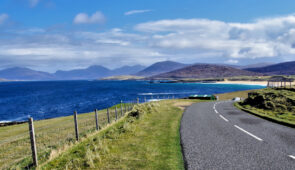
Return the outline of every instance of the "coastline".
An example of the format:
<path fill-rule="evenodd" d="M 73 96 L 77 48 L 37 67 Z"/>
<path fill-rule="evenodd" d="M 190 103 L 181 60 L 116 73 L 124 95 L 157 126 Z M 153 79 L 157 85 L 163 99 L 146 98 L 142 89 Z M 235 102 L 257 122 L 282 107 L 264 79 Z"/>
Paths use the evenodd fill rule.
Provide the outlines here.
<path fill-rule="evenodd" d="M 233 84 L 248 85 L 252 85 L 263 86 L 267 86 L 267 81 L 219 81 L 221 82 L 217 82 L 213 84 Z"/>

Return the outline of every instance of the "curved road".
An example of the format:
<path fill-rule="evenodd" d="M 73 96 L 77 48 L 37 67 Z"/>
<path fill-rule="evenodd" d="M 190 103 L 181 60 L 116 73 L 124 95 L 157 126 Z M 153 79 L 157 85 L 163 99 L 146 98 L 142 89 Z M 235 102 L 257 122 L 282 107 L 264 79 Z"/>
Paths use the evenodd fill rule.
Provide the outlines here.
<path fill-rule="evenodd" d="M 223 102 L 215 102 L 197 103 L 187 108 L 182 118 L 180 130 L 185 162 L 187 169 L 236 169 L 265 169 L 269 170 L 287 169 L 285 170 L 295 169 L 295 129 L 267 121 L 239 110 L 233 106 L 233 102 L 229 101 Z"/>

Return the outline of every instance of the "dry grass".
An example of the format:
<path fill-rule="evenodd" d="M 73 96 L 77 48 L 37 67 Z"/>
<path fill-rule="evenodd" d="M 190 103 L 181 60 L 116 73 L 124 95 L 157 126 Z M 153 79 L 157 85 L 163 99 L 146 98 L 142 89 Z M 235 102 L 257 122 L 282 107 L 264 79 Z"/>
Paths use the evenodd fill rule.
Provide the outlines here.
<path fill-rule="evenodd" d="M 75 141 L 74 123 L 73 116 L 66 116 L 68 117 L 63 117 L 52 119 L 38 121 L 34 121 L 38 154 L 38 159 L 41 164 L 53 158 L 63 151 L 72 146 Z M 28 128 L 28 124 L 27 123 L 23 124 L 15 125 L 12 126 L 0 127 L 0 169 L 6 169 L 11 168 L 13 169 L 29 167 L 32 163 Z M 79 134 L 81 137 L 85 137 L 95 131 L 95 119 L 93 111 L 92 113 L 80 114 L 78 116 Z M 106 126 L 107 122 L 106 110 L 102 110 L 98 112 L 99 118 L 100 127 Z M 114 121 L 115 115 L 113 108 L 110 112 L 111 121 Z"/>
<path fill-rule="evenodd" d="M 107 129 L 77 145 L 49 163 L 40 169 L 184 169 L 180 143 L 179 129 L 181 117 L 183 112 L 180 108 L 187 107 L 195 101 L 189 100 L 165 100 L 167 101 L 154 102 L 143 104 L 136 106 L 128 116 L 113 126 Z"/>

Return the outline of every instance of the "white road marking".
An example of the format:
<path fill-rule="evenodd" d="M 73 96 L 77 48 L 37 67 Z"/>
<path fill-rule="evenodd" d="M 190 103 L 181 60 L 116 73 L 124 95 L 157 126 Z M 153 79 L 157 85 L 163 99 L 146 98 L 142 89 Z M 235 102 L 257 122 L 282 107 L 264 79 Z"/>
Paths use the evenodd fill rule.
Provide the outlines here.
<path fill-rule="evenodd" d="M 221 115 L 219 115 L 221 118 L 227 122 L 228 122 L 228 119 L 227 119 Z"/>
<path fill-rule="evenodd" d="M 234 125 L 235 127 L 247 134 L 260 141 L 264 141 L 262 139 L 245 130 L 242 128 L 236 125 Z"/>
<path fill-rule="evenodd" d="M 293 159 L 295 159 L 295 156 L 291 155 L 287 155 Z"/>
<path fill-rule="evenodd" d="M 215 109 L 214 110 L 216 114 L 218 114 L 220 113 Z"/>

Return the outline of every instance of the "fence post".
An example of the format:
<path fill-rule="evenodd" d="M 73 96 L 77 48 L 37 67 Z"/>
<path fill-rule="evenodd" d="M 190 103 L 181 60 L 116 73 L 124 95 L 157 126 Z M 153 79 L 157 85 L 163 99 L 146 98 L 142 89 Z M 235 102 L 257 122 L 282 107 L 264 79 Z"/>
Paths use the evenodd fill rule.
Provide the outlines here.
<path fill-rule="evenodd" d="M 115 110 L 115 116 L 116 122 L 118 120 L 117 107 L 116 105 Z"/>
<path fill-rule="evenodd" d="M 95 109 L 95 114 L 96 126 L 96 130 L 99 130 L 99 126 L 98 117 L 97 109 Z"/>
<path fill-rule="evenodd" d="M 76 140 L 78 141 L 79 140 L 79 136 L 78 125 L 77 115 L 77 111 L 75 111 L 74 114 L 75 130 Z"/>
<path fill-rule="evenodd" d="M 139 104 L 139 98 L 137 98 L 137 104 Z"/>
<path fill-rule="evenodd" d="M 122 103 L 122 99 L 121 101 L 121 105 L 120 103 L 121 111 L 121 116 L 123 116 L 123 112 Z"/>
<path fill-rule="evenodd" d="M 125 109 L 124 114 L 127 112 L 126 104 L 125 102 L 124 109 L 125 107 L 124 111 Z"/>
<path fill-rule="evenodd" d="M 108 124 L 110 124 L 110 119 L 109 112 L 109 108 L 107 108 L 107 116 Z"/>
<path fill-rule="evenodd" d="M 29 118 L 29 126 L 30 140 L 31 144 L 32 156 L 34 166 L 38 167 L 36 166 L 38 166 L 37 150 L 35 138 L 35 133 L 34 129 L 33 118 Z"/>

